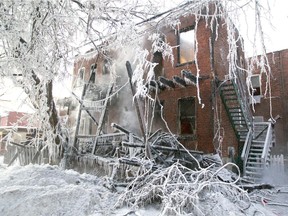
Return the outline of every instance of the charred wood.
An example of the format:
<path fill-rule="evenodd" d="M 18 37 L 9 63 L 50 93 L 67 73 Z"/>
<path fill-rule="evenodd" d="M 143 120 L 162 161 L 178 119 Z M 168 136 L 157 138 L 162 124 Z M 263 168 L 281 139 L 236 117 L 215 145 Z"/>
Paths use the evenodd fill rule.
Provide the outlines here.
<path fill-rule="evenodd" d="M 145 132 L 142 119 L 140 110 L 137 97 L 136 97 L 134 102 L 135 102 L 136 111 L 139 123 L 143 138 L 145 139 Z M 132 83 L 132 74 L 133 74 L 130 62 L 128 60 L 126 63 L 126 68 L 128 73 L 130 86 L 132 93 L 133 98 L 135 94 L 135 90 Z"/>
<path fill-rule="evenodd" d="M 141 148 L 145 148 L 145 146 L 146 145 L 142 144 L 131 143 L 129 142 L 124 141 L 122 142 L 123 146 L 128 147 Z"/>
<path fill-rule="evenodd" d="M 265 184 L 253 184 L 245 185 L 241 185 L 239 186 L 245 190 L 247 190 L 248 193 L 252 192 L 253 190 L 268 189 L 272 189 L 275 187 L 269 184 L 263 183 Z"/>
<path fill-rule="evenodd" d="M 159 129 L 153 133 L 148 139 L 149 141 L 160 134 L 162 131 L 162 129 Z"/>
<path fill-rule="evenodd" d="M 112 127 L 119 130 L 120 131 L 128 135 L 131 134 L 133 134 L 133 138 L 134 138 L 142 142 L 143 142 L 143 140 L 134 134 L 130 131 L 115 123 L 112 123 L 111 126 Z"/>
<path fill-rule="evenodd" d="M 185 80 L 178 76 L 173 76 L 173 80 L 174 82 L 182 87 L 186 87 L 187 85 L 185 81 Z"/>
<path fill-rule="evenodd" d="M 194 84 L 198 83 L 197 82 L 197 77 L 190 72 L 185 70 L 183 70 L 182 69 L 181 74 L 184 78 L 186 78 Z"/>
<path fill-rule="evenodd" d="M 171 88 L 175 88 L 175 85 L 173 81 L 171 80 L 169 80 L 161 76 L 159 78 L 159 82 L 165 86 Z"/>
<path fill-rule="evenodd" d="M 156 145 L 150 147 L 158 150 L 167 151 L 175 151 L 184 152 L 188 152 L 192 154 L 201 155 L 203 155 L 203 152 L 199 151 L 188 150 L 184 149 L 170 147 L 162 146 L 157 146 L 159 145 L 155 146 Z"/>

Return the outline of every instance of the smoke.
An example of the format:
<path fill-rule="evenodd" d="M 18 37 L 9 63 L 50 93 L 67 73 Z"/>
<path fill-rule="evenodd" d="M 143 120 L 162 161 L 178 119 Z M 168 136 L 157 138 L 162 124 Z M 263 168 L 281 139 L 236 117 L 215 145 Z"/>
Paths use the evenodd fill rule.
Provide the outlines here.
<path fill-rule="evenodd" d="M 135 66 L 133 64 L 135 53 L 135 49 L 132 47 L 127 47 L 118 51 L 116 58 L 114 58 L 111 66 L 112 72 L 116 81 L 115 92 L 118 89 L 122 88 L 112 99 L 109 112 L 110 120 L 122 126 L 128 130 L 137 134 L 139 134 L 140 130 L 139 122 L 137 117 L 135 103 L 134 105 L 134 100 L 130 86 L 128 82 L 128 73 L 126 67 L 126 61 L 130 62 L 132 66 L 132 70 Z"/>

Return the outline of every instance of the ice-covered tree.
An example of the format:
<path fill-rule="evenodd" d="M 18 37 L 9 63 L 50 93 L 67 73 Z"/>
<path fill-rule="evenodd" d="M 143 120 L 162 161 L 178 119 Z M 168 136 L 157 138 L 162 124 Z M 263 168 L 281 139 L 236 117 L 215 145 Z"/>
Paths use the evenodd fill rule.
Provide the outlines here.
<path fill-rule="evenodd" d="M 133 25 L 132 19 L 146 19 L 148 15 L 156 13 L 150 3 L 143 4 L 139 1 L 89 1 L 66 0 L 56 1 L 29 0 L 27 1 L 18 0 L 12 1 L 5 0 L 0 3 L 1 55 L 0 73 L 2 77 L 11 78 L 17 86 L 21 86 L 25 91 L 29 98 L 36 112 L 33 116 L 32 120 L 37 123 L 44 139 L 48 145 L 59 144 L 66 139 L 55 105 L 52 92 L 53 88 L 53 81 L 58 77 L 64 77 L 67 72 L 65 65 L 69 62 L 71 56 L 75 56 L 80 48 L 86 44 L 91 44 L 96 49 L 105 49 L 105 47 L 97 46 L 105 40 L 107 35 L 112 35 L 117 33 L 124 39 L 124 35 L 129 35 L 124 29 L 132 31 Z"/>

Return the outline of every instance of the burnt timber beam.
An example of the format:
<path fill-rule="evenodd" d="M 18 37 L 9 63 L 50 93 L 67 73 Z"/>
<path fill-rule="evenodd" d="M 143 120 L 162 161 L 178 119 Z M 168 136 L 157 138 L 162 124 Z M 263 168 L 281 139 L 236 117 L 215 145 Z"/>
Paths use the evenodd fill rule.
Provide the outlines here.
<path fill-rule="evenodd" d="M 174 90 L 175 86 L 175 85 L 173 81 L 171 80 L 169 80 L 161 76 L 159 78 L 159 82 L 165 86 L 171 88 L 173 88 Z"/>
<path fill-rule="evenodd" d="M 182 76 L 190 81 L 194 84 L 198 83 L 197 82 L 197 76 L 193 75 L 190 71 L 184 70 L 182 70 L 181 73 Z M 205 75 L 207 76 L 200 76 L 198 77 L 198 81 L 205 80 L 205 79 L 209 79 L 209 75 Z"/>
<path fill-rule="evenodd" d="M 135 103 L 136 111 L 138 119 L 140 126 L 141 131 L 144 139 L 145 139 L 145 132 L 142 119 L 139 106 L 138 100 L 139 99 L 135 98 Z M 129 61 L 127 61 L 126 64 L 126 68 L 128 73 L 130 86 L 132 93 L 133 98 L 135 94 L 135 90 L 132 83 L 132 69 L 131 65 Z"/>
<path fill-rule="evenodd" d="M 143 140 L 134 134 L 130 131 L 115 123 L 112 123 L 111 126 L 112 127 L 119 130 L 120 131 L 128 135 L 131 134 L 133 135 L 133 138 L 137 139 L 139 141 L 143 142 Z"/>
<path fill-rule="evenodd" d="M 130 131 L 115 123 L 113 123 L 110 125 L 114 128 L 115 128 L 128 135 L 131 133 Z"/>
<path fill-rule="evenodd" d="M 157 88 L 161 90 L 165 90 L 166 89 L 165 84 L 164 86 L 161 82 L 160 84 L 160 81 L 152 80 L 149 82 L 149 85 L 153 87 L 153 88 Z"/>
<path fill-rule="evenodd" d="M 139 106 L 138 99 L 139 98 L 135 97 L 135 103 L 136 111 L 141 130 L 145 145 L 145 156 L 150 159 L 151 159 L 152 155 L 151 156 L 151 151 L 148 143 L 146 139 L 146 136 L 142 119 Z M 126 68 L 128 73 L 129 79 L 129 81 L 133 97 L 134 97 L 135 93 L 135 91 L 132 82 L 132 69 L 131 65 L 129 61 L 127 61 L 126 64 Z"/>
<path fill-rule="evenodd" d="M 187 85 L 185 81 L 185 80 L 178 76 L 173 76 L 173 79 L 174 83 L 175 83 L 181 86 L 182 87 L 186 87 Z"/>
<path fill-rule="evenodd" d="M 185 70 L 183 70 L 182 69 L 181 74 L 184 78 L 186 78 L 194 84 L 196 85 L 197 81 L 197 77 L 190 72 Z"/>

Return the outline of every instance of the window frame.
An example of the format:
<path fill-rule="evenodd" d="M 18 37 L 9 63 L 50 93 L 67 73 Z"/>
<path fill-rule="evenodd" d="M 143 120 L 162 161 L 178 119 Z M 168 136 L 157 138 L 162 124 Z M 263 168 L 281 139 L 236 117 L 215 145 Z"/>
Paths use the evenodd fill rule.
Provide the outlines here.
<path fill-rule="evenodd" d="M 181 58 L 181 53 L 180 38 L 180 34 L 184 32 L 193 31 L 194 31 L 194 47 L 193 45 L 194 52 L 194 56 L 195 54 L 195 25 L 191 25 L 191 26 L 184 28 L 183 28 L 178 31 L 177 32 L 177 62 L 176 67 L 195 63 L 195 56 L 194 57 L 192 61 L 188 61 L 183 63 L 182 64 L 180 60 Z"/>
<path fill-rule="evenodd" d="M 192 97 L 188 97 L 180 98 L 178 100 L 178 129 L 179 135 L 181 135 L 183 137 L 189 137 L 191 136 L 196 137 L 197 131 L 197 114 L 196 97 L 190 96 Z M 191 101 L 193 106 L 194 106 L 194 111 L 193 115 L 189 115 L 185 116 L 181 115 L 181 101 Z M 183 133 L 182 130 L 182 124 L 181 120 L 183 120 L 184 119 L 190 119 L 190 124 L 192 121 L 192 125 L 193 124 L 191 129 L 193 130 L 192 133 Z"/>

